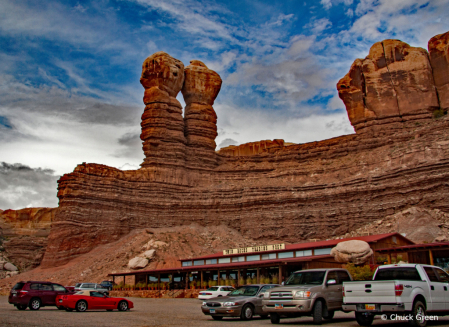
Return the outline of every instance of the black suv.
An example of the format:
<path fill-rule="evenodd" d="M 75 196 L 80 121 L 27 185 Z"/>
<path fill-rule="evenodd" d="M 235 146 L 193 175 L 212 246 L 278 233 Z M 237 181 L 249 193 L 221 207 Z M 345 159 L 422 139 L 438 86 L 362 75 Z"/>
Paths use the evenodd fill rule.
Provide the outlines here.
<path fill-rule="evenodd" d="M 56 306 L 56 296 L 62 294 L 73 294 L 73 292 L 69 291 L 63 286 L 59 284 L 41 281 L 20 281 L 11 290 L 8 300 L 9 303 L 14 305 L 19 310 L 26 310 L 27 306 L 31 310 L 38 310 L 42 307 L 47 306 Z M 65 308 L 59 307 L 57 309 L 63 309 Z"/>

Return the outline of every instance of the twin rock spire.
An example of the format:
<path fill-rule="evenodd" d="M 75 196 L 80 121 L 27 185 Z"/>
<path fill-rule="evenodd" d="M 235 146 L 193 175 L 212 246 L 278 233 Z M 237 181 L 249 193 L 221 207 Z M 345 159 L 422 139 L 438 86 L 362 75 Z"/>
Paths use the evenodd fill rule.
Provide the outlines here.
<path fill-rule="evenodd" d="M 185 69 L 183 63 L 164 52 L 157 52 L 146 59 L 143 64 L 140 82 L 145 89 L 143 101 L 146 107 L 141 122 L 142 131 L 141 136 L 145 158 L 142 167 L 157 166 L 200 166 L 206 168 L 214 168 L 217 164 L 217 157 L 215 152 L 217 131 L 217 116 L 212 106 L 221 88 L 222 80 L 216 72 L 211 70 L 203 63 L 193 59 Z M 186 104 L 184 118 L 182 114 L 182 107 L 176 97 L 181 90 Z"/>

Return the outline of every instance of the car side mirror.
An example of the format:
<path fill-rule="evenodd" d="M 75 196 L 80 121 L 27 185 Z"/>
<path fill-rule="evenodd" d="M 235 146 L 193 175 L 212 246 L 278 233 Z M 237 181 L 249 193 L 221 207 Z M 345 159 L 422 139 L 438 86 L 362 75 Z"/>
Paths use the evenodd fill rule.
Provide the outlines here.
<path fill-rule="evenodd" d="M 337 284 L 336 280 L 334 279 L 329 279 L 326 284 L 327 285 L 333 285 Z"/>
<path fill-rule="evenodd" d="M 259 294 L 259 298 L 263 298 L 264 294 L 262 293 L 263 294 Z"/>

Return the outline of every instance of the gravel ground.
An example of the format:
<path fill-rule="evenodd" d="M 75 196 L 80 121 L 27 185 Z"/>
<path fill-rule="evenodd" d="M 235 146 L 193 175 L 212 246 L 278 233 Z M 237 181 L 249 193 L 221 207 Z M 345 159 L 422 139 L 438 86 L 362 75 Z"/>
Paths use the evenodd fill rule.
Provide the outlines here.
<path fill-rule="evenodd" d="M 88 311 L 83 313 L 62 311 L 52 307 L 46 307 L 36 311 L 19 311 L 13 305 L 9 304 L 6 296 L 0 296 L 0 326 L 55 326 L 59 327 L 64 326 L 101 326 L 116 327 L 133 326 L 139 327 L 150 326 L 217 326 L 221 327 L 230 326 L 272 326 L 270 320 L 257 318 L 250 321 L 242 321 L 234 318 L 230 318 L 219 321 L 214 321 L 208 316 L 203 315 L 200 308 L 200 301 L 196 299 L 154 299 L 130 298 L 134 303 L 135 308 L 127 312 Z M 333 320 L 322 324 L 325 326 L 349 326 L 358 327 L 353 313 L 344 313 L 338 312 Z M 290 325 L 313 326 L 311 317 L 303 317 L 295 319 L 282 319 L 280 325 Z M 391 325 L 395 327 L 404 327 L 409 325 L 404 323 L 383 321 L 377 316 L 372 326 L 381 325 Z M 449 326 L 449 317 L 440 317 L 439 321 L 430 323 L 429 326 Z"/>

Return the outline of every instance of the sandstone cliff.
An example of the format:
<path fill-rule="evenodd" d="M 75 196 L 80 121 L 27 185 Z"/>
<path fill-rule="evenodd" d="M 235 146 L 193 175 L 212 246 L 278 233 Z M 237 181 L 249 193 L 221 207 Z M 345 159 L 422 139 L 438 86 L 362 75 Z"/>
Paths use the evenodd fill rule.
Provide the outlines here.
<path fill-rule="evenodd" d="M 347 75 L 338 82 L 337 86 L 340 97 L 345 104 L 350 121 L 357 132 L 366 131 L 366 127 L 373 128 L 387 124 L 389 128 L 400 128 L 403 121 L 414 120 L 430 119 L 434 111 L 446 106 L 448 66 L 447 55 L 447 36 L 435 36 L 429 43 L 430 59 L 428 52 L 421 48 L 410 47 L 407 43 L 397 40 L 386 40 L 376 43 L 372 46 L 368 55 L 365 59 L 356 59 L 352 65 Z"/>
<path fill-rule="evenodd" d="M 3 246 L 4 250 L 3 253 L 6 258 L 20 269 L 21 272 L 36 267 L 40 264 L 47 245 L 47 238 L 50 232 L 52 222 L 58 209 L 56 208 L 26 208 L 18 210 L 6 210 L 0 213 L 0 230 L 4 237 Z"/>
<path fill-rule="evenodd" d="M 141 169 L 134 171 L 124 171 L 98 164 L 79 164 L 74 171 L 61 177 L 58 192 L 60 206 L 54 220 L 42 266 L 49 267 L 63 264 L 90 251 L 99 245 L 116 241 L 133 230 L 146 227 L 168 228 L 196 223 L 202 226 L 226 225 L 249 238 L 266 241 L 278 239 L 292 243 L 313 238 L 331 238 L 350 232 L 369 223 L 417 206 L 430 210 L 449 211 L 447 199 L 449 195 L 449 119 L 445 116 L 439 119 L 432 119 L 432 110 L 440 107 L 439 100 L 444 89 L 433 82 L 434 73 L 426 51 L 395 40 L 386 40 L 374 45 L 365 60 L 356 60 L 348 74 L 339 83 L 339 92 L 347 108 L 349 118 L 358 133 L 328 140 L 280 147 L 250 155 L 225 155 L 211 151 L 215 130 L 212 104 L 219 89 L 219 79 L 198 61 L 187 69 L 165 53 L 157 53 L 145 61 L 141 80 L 145 90 L 145 112 L 142 117 L 142 137 L 146 157 Z M 174 98 L 181 88 L 186 98 L 186 113 L 183 121 L 180 109 Z M 209 87 L 205 102 L 199 94 L 205 84 Z"/>

